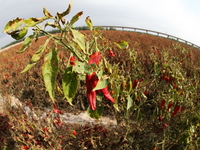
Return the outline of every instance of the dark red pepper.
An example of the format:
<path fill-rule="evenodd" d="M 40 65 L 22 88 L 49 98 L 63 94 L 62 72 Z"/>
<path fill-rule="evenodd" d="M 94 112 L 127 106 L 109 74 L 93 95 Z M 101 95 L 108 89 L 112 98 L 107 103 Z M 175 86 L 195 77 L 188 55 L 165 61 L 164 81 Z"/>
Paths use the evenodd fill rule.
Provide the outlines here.
<path fill-rule="evenodd" d="M 172 115 L 170 116 L 173 117 L 176 115 L 180 108 L 180 106 L 176 106 L 174 109 L 174 111 Z"/>
<path fill-rule="evenodd" d="M 163 99 L 160 104 L 160 109 L 162 109 L 165 103 L 165 100 Z"/>

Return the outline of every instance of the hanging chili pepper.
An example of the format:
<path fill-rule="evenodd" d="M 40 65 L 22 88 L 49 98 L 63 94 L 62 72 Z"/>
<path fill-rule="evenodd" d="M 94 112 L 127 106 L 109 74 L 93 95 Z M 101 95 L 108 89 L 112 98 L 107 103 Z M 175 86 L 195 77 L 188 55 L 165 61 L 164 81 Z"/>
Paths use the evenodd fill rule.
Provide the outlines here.
<path fill-rule="evenodd" d="M 114 100 L 110 94 L 108 90 L 108 87 L 107 86 L 104 88 L 100 90 L 93 91 L 93 90 L 96 86 L 99 80 L 96 74 L 96 72 L 91 73 L 93 74 L 87 75 L 86 76 L 86 84 L 87 92 L 87 96 L 91 109 L 94 110 L 96 109 L 96 92 L 101 91 L 106 98 L 107 99 L 114 103 Z M 90 59 L 88 63 L 88 65 L 95 63 L 97 65 L 99 63 L 100 59 L 100 52 L 94 52 L 91 56 L 90 54 Z"/>
<path fill-rule="evenodd" d="M 75 65 L 75 60 L 74 56 L 70 56 L 70 65 Z"/>
<path fill-rule="evenodd" d="M 88 65 L 95 63 L 97 66 L 99 62 L 101 57 L 100 56 L 100 52 L 98 51 L 96 52 L 94 52 L 91 56 L 90 54 L 90 59 L 88 63 Z"/>

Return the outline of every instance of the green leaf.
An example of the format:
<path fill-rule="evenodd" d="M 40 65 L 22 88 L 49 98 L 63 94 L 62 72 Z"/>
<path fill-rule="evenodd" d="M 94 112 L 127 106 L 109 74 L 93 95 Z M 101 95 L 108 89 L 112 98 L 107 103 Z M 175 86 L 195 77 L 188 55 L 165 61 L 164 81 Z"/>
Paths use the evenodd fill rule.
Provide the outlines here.
<path fill-rule="evenodd" d="M 45 86 L 47 91 L 48 91 L 50 97 L 54 102 L 54 90 L 56 86 L 56 80 L 58 72 L 58 63 L 59 59 L 57 51 L 53 49 L 51 52 L 46 55 L 44 59 L 44 63 L 42 67 L 43 81 L 44 79 Z"/>
<path fill-rule="evenodd" d="M 85 51 L 85 39 L 84 35 L 79 32 L 79 31 L 71 29 L 71 32 L 73 36 L 73 40 L 78 46 L 79 47 L 84 51 Z"/>
<path fill-rule="evenodd" d="M 128 95 L 127 100 L 128 100 L 127 103 L 127 110 L 129 110 L 133 105 L 133 99 L 129 96 L 131 95 Z"/>
<path fill-rule="evenodd" d="M 33 39 L 34 39 L 34 35 L 31 35 L 29 36 L 24 39 L 23 45 L 20 50 L 20 52 L 24 52 L 31 44 Z"/>
<path fill-rule="evenodd" d="M 132 90 L 132 82 L 130 77 L 129 76 L 127 83 L 127 91 L 129 94 Z"/>
<path fill-rule="evenodd" d="M 121 49 L 127 49 L 129 45 L 128 42 L 124 41 L 118 41 L 120 42 L 114 42 L 114 44 L 117 44 L 115 45 Z"/>
<path fill-rule="evenodd" d="M 13 20 L 8 22 L 4 28 L 3 32 L 8 32 L 17 30 L 23 23 L 23 19 L 19 18 L 17 18 Z"/>
<path fill-rule="evenodd" d="M 71 19 L 69 24 L 72 25 L 77 21 L 81 18 L 80 17 L 83 13 L 83 11 L 80 12 L 76 14 L 76 15 L 71 18 L 73 19 Z"/>
<path fill-rule="evenodd" d="M 29 63 L 26 67 L 21 73 L 25 73 L 26 72 L 34 66 L 40 58 L 45 50 L 46 47 L 50 40 L 50 38 L 46 40 L 45 44 L 40 46 L 39 48 L 33 55 L 30 62 Z"/>
<path fill-rule="evenodd" d="M 106 80 L 99 80 L 96 86 L 93 90 L 93 91 L 98 90 L 105 88 L 108 84 L 108 82 L 109 84 L 108 79 L 104 79 Z"/>
<path fill-rule="evenodd" d="M 88 116 L 90 116 L 92 118 L 97 119 L 101 119 L 99 118 L 103 115 L 104 107 L 102 106 L 98 107 L 97 108 L 97 109 L 93 111 L 90 107 L 88 107 L 87 112 Z"/>
<path fill-rule="evenodd" d="M 77 64 L 73 67 L 73 71 L 78 73 L 83 74 L 85 73 L 85 68 L 87 64 L 84 62 L 76 61 L 75 64 Z"/>
<path fill-rule="evenodd" d="M 24 73 L 31 69 L 34 65 L 35 66 L 36 63 L 29 63 L 25 68 L 22 72 L 21 70 L 21 73 Z"/>
<path fill-rule="evenodd" d="M 142 118 L 142 113 L 138 108 L 137 118 L 137 122 L 139 122 Z"/>
<path fill-rule="evenodd" d="M 112 89 L 114 92 L 113 98 L 115 99 L 115 104 L 113 105 L 114 107 L 117 111 L 121 111 L 119 109 L 118 101 L 119 93 L 119 86 L 114 82 L 112 83 L 111 84 Z"/>
<path fill-rule="evenodd" d="M 38 61 L 42 55 L 45 50 L 46 46 L 46 44 L 42 45 L 41 45 L 38 50 L 34 53 L 31 59 L 30 63 L 34 63 Z"/>
<path fill-rule="evenodd" d="M 72 73 L 72 68 L 71 66 L 67 68 L 66 68 L 62 81 L 62 85 L 65 97 L 68 101 L 70 104 L 71 106 L 72 104 L 72 99 L 75 95 L 78 87 L 78 78 L 77 73 L 73 72 Z"/>
<path fill-rule="evenodd" d="M 91 20 L 89 16 L 88 16 L 85 21 L 90 30 L 92 31 L 93 27 L 92 21 Z"/>
<path fill-rule="evenodd" d="M 24 26 L 21 28 L 16 30 L 9 33 L 8 34 L 12 36 L 12 38 L 16 39 L 17 40 L 21 39 L 27 34 L 28 30 L 29 29 L 25 26 Z"/>

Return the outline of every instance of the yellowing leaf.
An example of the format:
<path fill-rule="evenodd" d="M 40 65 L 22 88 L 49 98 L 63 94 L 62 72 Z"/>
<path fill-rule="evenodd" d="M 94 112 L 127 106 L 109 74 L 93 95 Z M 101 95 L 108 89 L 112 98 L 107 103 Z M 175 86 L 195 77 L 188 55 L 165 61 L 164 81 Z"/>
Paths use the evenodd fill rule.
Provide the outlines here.
<path fill-rule="evenodd" d="M 72 34 L 73 36 L 73 40 L 78 46 L 78 47 L 84 51 L 85 51 L 85 39 L 84 35 L 79 32 L 79 31 L 71 29 Z"/>
<path fill-rule="evenodd" d="M 19 18 L 17 18 L 13 20 L 8 22 L 4 28 L 3 32 L 8 32 L 17 30 L 23 23 L 23 19 Z"/>
<path fill-rule="evenodd" d="M 89 16 L 88 16 L 85 21 L 90 30 L 92 30 L 93 26 L 92 22 Z"/>
<path fill-rule="evenodd" d="M 43 11 L 44 15 L 50 18 L 52 18 L 53 17 L 46 8 L 43 8 Z"/>
<path fill-rule="evenodd" d="M 129 45 L 128 42 L 124 41 L 118 41 L 120 42 L 114 42 L 114 44 L 117 44 L 115 45 L 121 49 L 127 49 Z"/>
<path fill-rule="evenodd" d="M 70 21 L 70 25 L 72 25 L 77 21 L 78 21 L 80 17 L 83 13 L 83 11 L 82 11 L 78 13 L 74 16 L 72 18 Z"/>

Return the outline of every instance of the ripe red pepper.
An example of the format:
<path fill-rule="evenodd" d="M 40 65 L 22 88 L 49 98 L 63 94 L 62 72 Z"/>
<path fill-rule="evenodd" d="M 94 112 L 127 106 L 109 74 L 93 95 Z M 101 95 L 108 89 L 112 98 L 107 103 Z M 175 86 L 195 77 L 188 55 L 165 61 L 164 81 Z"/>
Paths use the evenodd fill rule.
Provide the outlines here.
<path fill-rule="evenodd" d="M 134 80 L 134 84 L 133 87 L 136 88 L 138 84 L 139 81 L 138 80 Z"/>
<path fill-rule="evenodd" d="M 87 96 L 91 109 L 94 110 L 96 109 L 96 92 L 101 91 L 107 99 L 114 103 L 114 100 L 108 91 L 108 87 L 106 87 L 100 90 L 93 91 L 93 90 L 96 86 L 99 80 L 96 74 L 96 72 L 91 73 L 93 74 L 87 75 L 86 76 L 86 84 L 87 92 Z M 100 52 L 94 52 L 91 56 L 90 54 L 90 59 L 88 63 L 88 65 L 93 64 L 91 63 L 96 63 L 96 65 L 99 63 L 100 59 Z"/>
<path fill-rule="evenodd" d="M 174 111 L 172 115 L 170 116 L 173 117 L 176 115 L 180 108 L 180 106 L 176 106 L 174 109 Z"/>
<path fill-rule="evenodd" d="M 75 65 L 75 61 L 74 56 L 70 56 L 70 65 Z"/>
<path fill-rule="evenodd" d="M 160 109 L 162 109 L 165 103 L 165 100 L 163 99 L 160 104 Z"/>
<path fill-rule="evenodd" d="M 86 84 L 87 92 L 87 96 L 91 109 L 94 110 L 96 109 L 96 91 L 92 91 L 96 86 L 98 81 L 98 77 L 97 77 L 95 72 L 94 72 L 90 75 L 86 75 Z"/>
<path fill-rule="evenodd" d="M 109 50 L 109 55 L 113 57 L 115 56 L 115 55 L 112 50 Z"/>
<path fill-rule="evenodd" d="M 114 99 L 113 98 L 109 92 L 108 90 L 108 86 L 104 87 L 106 88 L 101 89 L 101 91 L 106 98 L 107 99 L 114 103 L 115 103 Z"/>
<path fill-rule="evenodd" d="M 91 56 L 90 54 L 90 59 L 88 63 L 88 65 L 95 63 L 96 63 L 97 66 L 100 60 L 100 52 L 98 51 L 96 52 L 94 52 Z"/>
<path fill-rule="evenodd" d="M 168 106 L 167 110 L 168 112 L 171 107 L 172 107 L 173 103 L 169 103 Z"/>
<path fill-rule="evenodd" d="M 90 106 L 92 110 L 95 110 L 96 108 L 96 92 L 97 92 L 101 91 L 106 98 L 107 99 L 114 103 L 115 102 L 113 98 L 110 94 L 108 90 L 108 86 L 107 86 L 104 88 L 100 90 L 93 91 L 93 90 L 96 86 L 99 80 L 98 77 L 97 77 L 95 72 L 94 72 L 90 75 L 86 75 L 86 81 L 87 95 Z"/>

